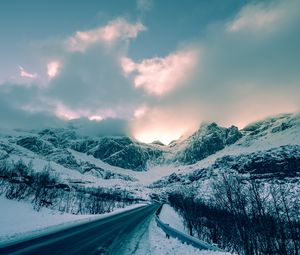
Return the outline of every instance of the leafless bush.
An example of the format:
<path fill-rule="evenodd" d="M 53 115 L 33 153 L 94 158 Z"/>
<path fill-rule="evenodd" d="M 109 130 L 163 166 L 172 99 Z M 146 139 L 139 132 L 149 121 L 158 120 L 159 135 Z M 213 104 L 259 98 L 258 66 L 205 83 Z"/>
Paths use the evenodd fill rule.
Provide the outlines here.
<path fill-rule="evenodd" d="M 16 163 L 3 160 L 0 163 L 0 195 L 5 195 L 8 199 L 23 200 L 29 200 L 32 202 L 34 209 L 38 211 L 43 207 L 46 207 L 64 212 L 76 214 L 98 214 L 112 211 L 116 207 L 122 207 L 137 202 L 127 191 L 110 188 L 95 187 L 87 188 L 77 185 L 69 186 L 68 184 L 62 183 L 49 164 L 45 166 L 43 170 L 39 172 L 33 171 L 32 165 L 31 161 L 27 164 L 20 160 Z"/>
<path fill-rule="evenodd" d="M 270 254 L 287 255 L 293 254 L 298 255 L 300 247 L 300 223 L 298 203 L 290 200 L 288 191 L 281 185 L 272 185 L 267 190 L 255 181 L 245 182 L 241 178 L 228 175 L 223 175 L 221 181 L 217 182 L 213 188 L 214 192 L 213 197 L 209 202 L 203 201 L 195 196 L 188 192 L 173 193 L 169 195 L 169 202 L 182 216 L 191 234 L 195 234 L 200 238 L 209 242 L 215 243 L 226 250 L 248 255 Z"/>

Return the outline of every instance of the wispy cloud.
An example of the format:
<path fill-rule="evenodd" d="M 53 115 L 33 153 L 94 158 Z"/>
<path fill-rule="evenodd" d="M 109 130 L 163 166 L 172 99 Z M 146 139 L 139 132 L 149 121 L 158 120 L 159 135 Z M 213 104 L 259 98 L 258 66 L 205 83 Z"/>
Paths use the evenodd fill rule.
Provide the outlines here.
<path fill-rule="evenodd" d="M 280 13 L 275 10 L 267 10 L 259 8 L 258 7 L 258 6 L 253 5 L 255 6 L 248 6 L 242 10 L 238 17 L 234 20 L 228 24 L 228 30 L 232 32 L 239 31 L 245 29 L 262 29 L 268 26 L 269 26 L 279 18 Z"/>
<path fill-rule="evenodd" d="M 76 31 L 75 35 L 67 39 L 66 44 L 66 49 L 72 51 L 78 51 L 83 52 L 89 47 L 95 44 L 100 42 L 105 43 L 109 45 L 113 44 L 116 40 L 121 39 L 121 40 L 126 39 L 133 38 L 137 37 L 138 33 L 142 31 L 146 30 L 146 28 L 142 23 L 138 22 L 133 24 L 122 18 L 117 19 L 110 22 L 106 25 L 101 27 L 85 31 Z"/>
<path fill-rule="evenodd" d="M 150 11 L 153 7 L 153 0 L 137 0 L 137 9 L 142 12 Z"/>
<path fill-rule="evenodd" d="M 277 26 L 284 21 L 290 17 L 287 16 L 293 16 L 294 12 L 293 7 L 297 9 L 297 3 L 293 0 L 289 1 L 272 1 L 265 3 L 251 3 L 243 7 L 233 20 L 227 24 L 227 29 L 229 32 L 250 31 L 266 32 L 276 30 Z"/>
<path fill-rule="evenodd" d="M 38 75 L 36 74 L 38 73 L 31 73 L 26 70 L 21 66 L 19 66 L 20 74 L 20 76 L 25 78 L 36 79 Z"/>

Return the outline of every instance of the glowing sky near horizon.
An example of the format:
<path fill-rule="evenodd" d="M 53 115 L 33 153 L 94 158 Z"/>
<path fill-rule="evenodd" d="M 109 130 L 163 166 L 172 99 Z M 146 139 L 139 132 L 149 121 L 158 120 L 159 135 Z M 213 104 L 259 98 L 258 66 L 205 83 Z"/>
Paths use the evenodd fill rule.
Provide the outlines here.
<path fill-rule="evenodd" d="M 80 125 L 88 125 L 100 134 L 126 134 L 144 142 L 159 140 L 165 144 L 197 129 L 201 123 L 213 121 L 225 126 L 236 125 L 241 128 L 251 122 L 275 114 L 299 111 L 300 107 L 300 2 L 296 0 L 283 0 L 245 1 L 233 0 L 222 1 L 214 0 L 167 0 L 163 1 L 153 0 L 95 1 L 74 1 L 71 6 L 68 1 L 33 1 L 2 0 L 0 12 L 0 28 L 2 36 L 0 47 L 0 117 L 4 128 L 39 128 L 47 126 L 62 126 L 71 121 L 80 120 Z"/>

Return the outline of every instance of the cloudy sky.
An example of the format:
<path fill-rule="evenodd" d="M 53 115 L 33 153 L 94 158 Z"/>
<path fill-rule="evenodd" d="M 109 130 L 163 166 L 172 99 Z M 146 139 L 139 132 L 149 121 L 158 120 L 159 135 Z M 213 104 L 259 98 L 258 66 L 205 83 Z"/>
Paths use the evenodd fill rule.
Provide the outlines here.
<path fill-rule="evenodd" d="M 166 143 L 198 128 L 201 122 L 215 121 L 221 125 L 228 126 L 234 124 L 241 128 L 250 122 L 275 114 L 300 111 L 300 0 L 243 1 L 239 0 L 163 0 L 110 0 L 68 1 L 2 0 L 0 10 L 0 106 L 1 128 L 37 128 L 63 126 L 70 123 L 79 126 L 86 133 L 101 135 L 114 135 L 127 134 L 143 142 L 160 140 Z"/>

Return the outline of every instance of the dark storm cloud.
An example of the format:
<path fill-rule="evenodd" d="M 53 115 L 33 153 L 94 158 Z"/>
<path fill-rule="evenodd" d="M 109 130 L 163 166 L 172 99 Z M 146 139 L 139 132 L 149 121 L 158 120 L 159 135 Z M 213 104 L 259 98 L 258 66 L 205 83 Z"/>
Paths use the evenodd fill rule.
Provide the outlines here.
<path fill-rule="evenodd" d="M 90 48 L 83 53 L 76 52 L 66 56 L 60 75 L 51 81 L 47 90 L 47 94 L 52 98 L 62 102 L 70 108 L 77 110 L 99 111 L 104 116 L 112 117 L 115 115 L 128 117 L 137 104 L 141 99 L 139 91 L 135 90 L 131 83 L 124 76 L 120 67 L 120 55 L 124 54 L 120 48 L 107 49 L 99 45 Z"/>
<path fill-rule="evenodd" d="M 78 119 L 71 121 L 70 121 L 66 124 L 70 127 L 74 127 L 78 133 L 82 135 L 93 136 L 126 136 L 130 135 L 129 127 L 128 125 L 128 121 L 123 119 L 118 119 L 108 118 L 101 121 L 92 121 L 86 118 L 80 118 L 82 119 Z"/>
<path fill-rule="evenodd" d="M 43 104 L 40 100 L 41 96 L 39 87 L 34 85 L 28 86 L 17 84 L 7 83 L 0 86 L 0 111 L 1 127 L 10 129 L 14 128 L 27 129 L 32 129 L 45 127 L 50 126 L 61 126 L 63 123 L 63 121 L 54 116 L 52 112 L 45 109 L 46 105 Z M 40 106 L 40 110 L 38 111 L 36 106 Z M 33 109 L 31 108 L 33 105 Z"/>
<path fill-rule="evenodd" d="M 45 100 L 40 100 L 43 93 L 39 87 L 34 85 L 30 86 L 26 86 L 18 84 L 8 84 L 2 84 L 0 87 L 0 110 L 1 128 L 8 129 L 35 129 L 39 130 L 45 128 L 65 128 L 73 127 L 79 134 L 87 136 L 118 135 L 129 135 L 128 123 L 126 120 L 109 118 L 101 121 L 92 121 L 87 118 L 82 118 L 75 120 L 64 120 L 59 118 L 53 114 L 52 106 L 47 104 Z"/>

